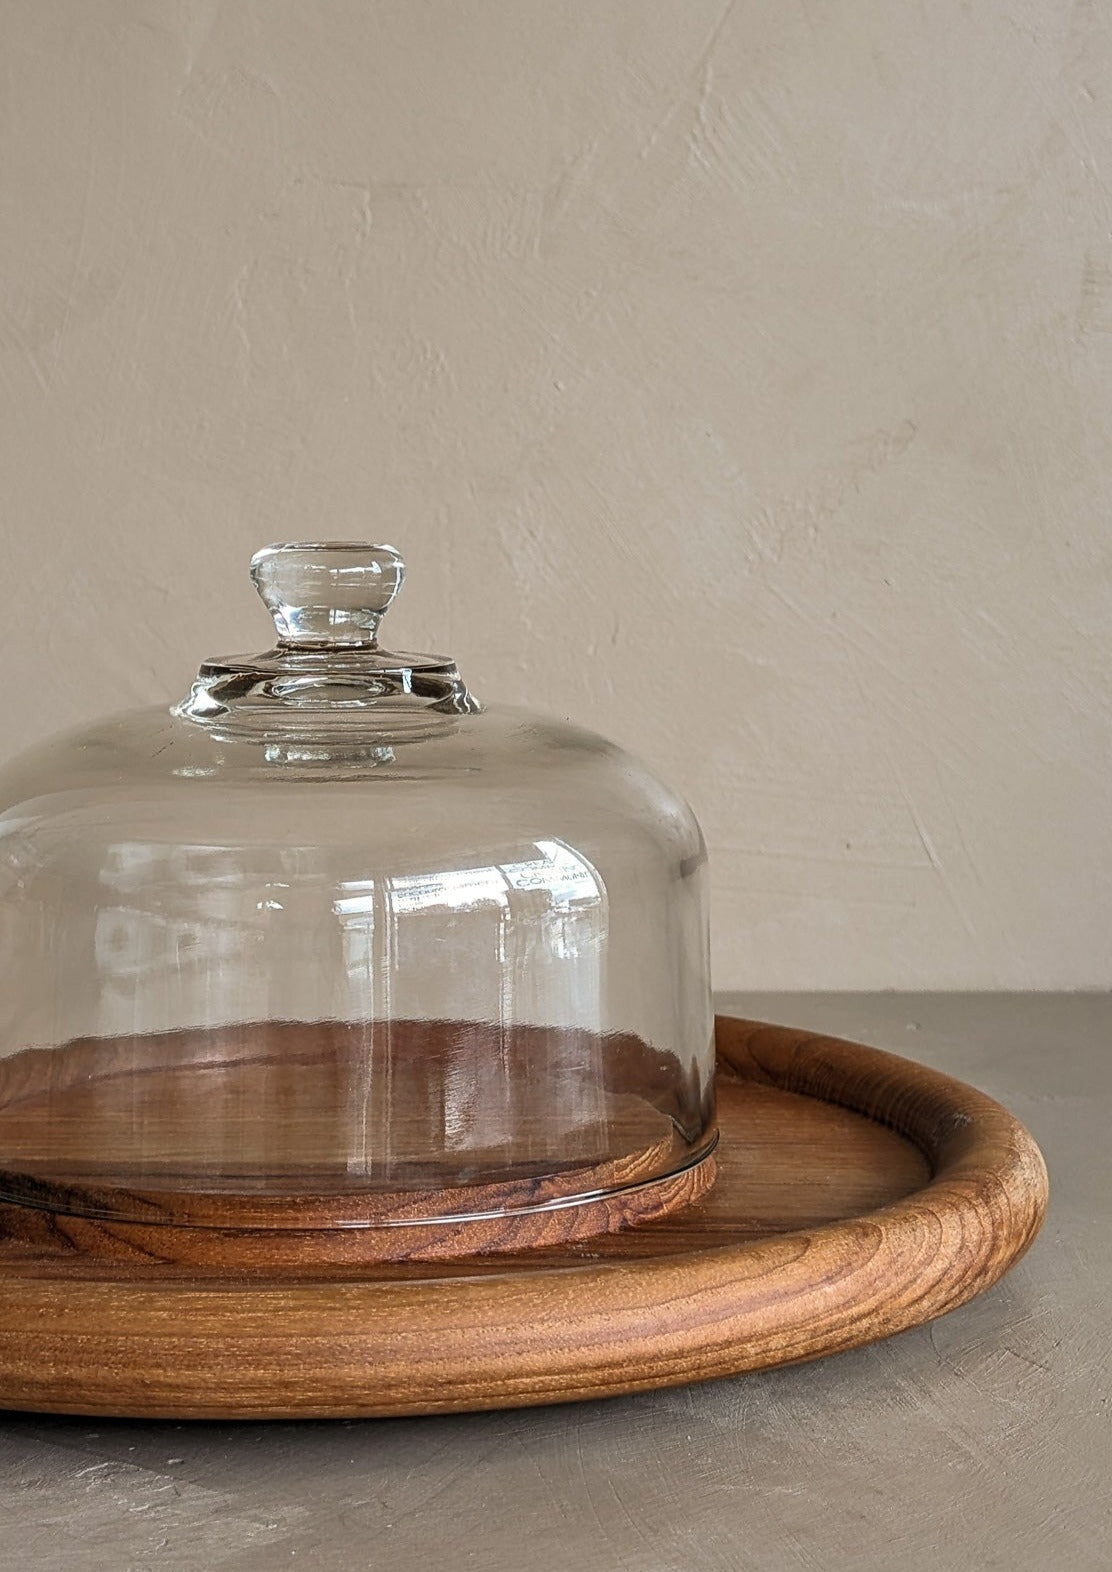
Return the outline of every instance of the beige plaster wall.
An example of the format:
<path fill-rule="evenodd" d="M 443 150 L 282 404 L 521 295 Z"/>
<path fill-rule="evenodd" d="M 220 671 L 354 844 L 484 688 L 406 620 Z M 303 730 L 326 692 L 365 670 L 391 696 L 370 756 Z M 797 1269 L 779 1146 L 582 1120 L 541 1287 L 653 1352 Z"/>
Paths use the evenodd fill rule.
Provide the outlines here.
<path fill-rule="evenodd" d="M 202 654 L 264 643 L 267 626 L 243 571 L 252 548 L 274 538 L 371 535 L 403 547 L 411 580 L 391 619 L 396 642 L 455 653 L 477 692 L 574 714 L 645 754 L 698 808 L 713 856 L 716 983 L 725 988 L 1047 986 L 1112 984 L 1112 439 L 1112 9 L 1095 3 L 678 0 L 1 0 L 0 17 L 0 472 L 3 530 L 0 720 L 11 748 L 93 711 L 180 694 Z"/>

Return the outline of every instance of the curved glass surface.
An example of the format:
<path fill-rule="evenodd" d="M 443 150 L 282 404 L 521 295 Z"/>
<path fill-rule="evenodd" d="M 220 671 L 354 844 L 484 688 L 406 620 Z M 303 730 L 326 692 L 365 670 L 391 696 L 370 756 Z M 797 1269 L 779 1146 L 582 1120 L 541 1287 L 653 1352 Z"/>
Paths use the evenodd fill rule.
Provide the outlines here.
<path fill-rule="evenodd" d="M 592 734 L 518 710 L 479 707 L 450 660 L 382 651 L 377 622 L 401 581 L 400 559 L 388 547 L 269 547 L 254 570 L 280 631 L 273 651 L 205 663 L 189 698 L 172 710 L 143 710 L 54 740 L 0 773 L 0 953 L 10 985 L 0 998 L 0 1196 L 33 1205 L 135 1220 L 298 1227 L 315 1204 L 329 1223 L 372 1226 L 398 1216 L 428 1218 L 566 1204 L 681 1171 L 714 1141 L 704 844 L 690 810 L 632 758 Z"/>

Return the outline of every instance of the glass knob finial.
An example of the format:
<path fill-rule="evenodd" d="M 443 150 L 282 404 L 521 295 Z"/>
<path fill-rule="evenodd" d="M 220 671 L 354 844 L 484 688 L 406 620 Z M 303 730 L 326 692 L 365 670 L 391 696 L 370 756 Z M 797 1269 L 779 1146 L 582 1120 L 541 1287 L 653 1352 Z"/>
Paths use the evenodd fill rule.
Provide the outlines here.
<path fill-rule="evenodd" d="M 405 572 L 402 556 L 391 546 L 356 543 L 326 542 L 273 544 L 262 549 L 251 560 L 251 576 L 257 590 L 274 619 L 280 646 L 309 648 L 376 647 L 379 622 L 401 588 Z"/>

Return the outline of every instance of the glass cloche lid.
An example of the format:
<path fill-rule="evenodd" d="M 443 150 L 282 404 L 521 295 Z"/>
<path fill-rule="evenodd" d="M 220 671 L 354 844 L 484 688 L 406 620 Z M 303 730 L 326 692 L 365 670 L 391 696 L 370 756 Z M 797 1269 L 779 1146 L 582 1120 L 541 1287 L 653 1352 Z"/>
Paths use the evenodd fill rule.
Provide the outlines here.
<path fill-rule="evenodd" d="M 522 1227 L 513 1244 L 540 1239 L 554 1213 L 583 1233 L 663 1210 L 682 1176 L 709 1172 L 714 1137 L 704 844 L 690 809 L 632 757 L 591 732 L 523 710 L 477 703 L 450 658 L 389 652 L 379 643 L 380 621 L 403 583 L 403 560 L 390 546 L 322 543 L 269 546 L 252 559 L 252 578 L 278 629 L 273 649 L 203 662 L 189 695 L 171 708 L 143 709 L 65 734 L 15 760 L 0 775 L 0 1199 L 71 1215 L 180 1229 L 362 1229 L 370 1254 L 413 1253 L 447 1233 L 467 1251 L 468 1226 L 494 1217 Z"/>

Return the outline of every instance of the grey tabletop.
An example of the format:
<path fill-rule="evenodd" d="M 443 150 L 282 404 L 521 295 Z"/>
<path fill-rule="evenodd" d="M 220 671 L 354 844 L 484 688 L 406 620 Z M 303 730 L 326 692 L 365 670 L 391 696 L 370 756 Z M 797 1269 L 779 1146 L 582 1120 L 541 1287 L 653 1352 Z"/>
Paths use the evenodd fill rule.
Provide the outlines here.
<path fill-rule="evenodd" d="M 887 1047 L 971 1081 L 1007 1104 L 1032 1129 L 1047 1157 L 1053 1189 L 1049 1219 L 1031 1254 L 994 1290 L 929 1327 L 819 1363 L 690 1388 L 580 1405 L 436 1419 L 260 1425 L 141 1423 L 6 1414 L 0 1420 L 0 1567 L 3 1571 L 266 1572 L 287 1566 L 341 1572 L 357 1568 L 633 1572 L 738 1572 L 742 1569 L 1108 1569 L 1112 1564 L 1110 1109 L 1112 1105 L 1112 995 L 730 995 L 721 1006 L 735 1013 L 822 1029 Z"/>

